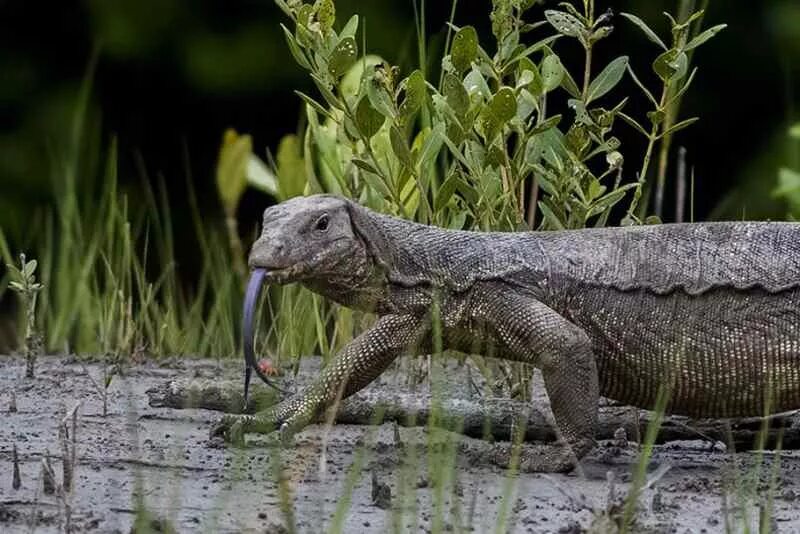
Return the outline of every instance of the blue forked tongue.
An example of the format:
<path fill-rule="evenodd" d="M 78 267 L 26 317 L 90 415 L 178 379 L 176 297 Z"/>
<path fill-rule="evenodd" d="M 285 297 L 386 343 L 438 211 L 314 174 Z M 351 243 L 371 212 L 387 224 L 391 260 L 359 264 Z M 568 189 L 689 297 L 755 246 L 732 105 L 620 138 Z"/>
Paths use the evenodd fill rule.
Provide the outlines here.
<path fill-rule="evenodd" d="M 266 274 L 266 269 L 258 268 L 253 270 L 249 279 L 244 300 L 242 333 L 243 337 L 243 348 L 245 363 L 244 388 L 244 398 L 246 407 L 248 400 L 249 385 L 253 370 L 259 378 L 269 386 L 282 393 L 287 393 L 274 384 L 262 371 L 258 366 L 255 358 L 254 349 L 254 319 L 257 300 Z"/>

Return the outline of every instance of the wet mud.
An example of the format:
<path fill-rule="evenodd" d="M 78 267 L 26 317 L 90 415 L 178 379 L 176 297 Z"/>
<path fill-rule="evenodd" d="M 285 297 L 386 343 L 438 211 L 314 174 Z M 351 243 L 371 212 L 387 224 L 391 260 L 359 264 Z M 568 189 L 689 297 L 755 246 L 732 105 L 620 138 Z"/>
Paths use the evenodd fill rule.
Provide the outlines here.
<path fill-rule="evenodd" d="M 173 379 L 241 380 L 241 363 L 200 360 L 142 364 L 125 368 L 108 389 L 107 414 L 103 416 L 102 380 L 104 366 L 55 357 L 40 359 L 36 379 L 24 379 L 24 360 L 0 355 L 0 532 L 63 532 L 67 516 L 74 532 L 130 532 L 137 517 L 154 531 L 195 532 L 291 532 L 326 532 L 341 526 L 340 532 L 496 532 L 544 533 L 613 532 L 640 464 L 641 447 L 621 436 L 603 441 L 571 474 L 514 474 L 487 459 L 485 441 L 450 432 L 394 424 L 315 424 L 298 434 L 290 448 L 281 449 L 271 436 L 249 436 L 246 448 L 233 448 L 209 437 L 209 430 L 220 417 L 219 411 L 150 406 L 147 391 Z M 635 521 L 634 532 L 715 532 L 757 530 L 760 522 L 769 532 L 800 532 L 800 455 L 796 450 L 733 453 L 717 440 L 683 439 L 656 444 L 642 478 L 648 482 L 630 511 Z M 76 407 L 75 456 L 72 492 L 62 492 L 63 454 L 59 432 L 64 416 Z M 467 393 L 459 371 L 444 373 L 449 379 L 442 393 L 455 398 Z M 49 459 L 56 487 L 51 495 L 43 491 L 43 461 Z M 19 487 L 15 489 L 14 448 L 18 459 Z M 68 420 L 66 442 L 72 443 L 71 424 Z M 372 387 L 386 387 L 390 377 Z M 301 372 L 313 377 L 314 367 Z"/>

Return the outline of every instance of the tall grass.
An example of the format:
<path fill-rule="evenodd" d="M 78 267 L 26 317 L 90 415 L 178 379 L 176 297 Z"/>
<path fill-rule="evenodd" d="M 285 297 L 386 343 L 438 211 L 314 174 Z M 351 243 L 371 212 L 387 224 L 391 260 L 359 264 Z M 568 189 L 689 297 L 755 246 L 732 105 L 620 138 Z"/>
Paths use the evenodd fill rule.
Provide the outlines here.
<path fill-rule="evenodd" d="M 52 205 L 32 215 L 29 257 L 38 258 L 44 285 L 40 297 L 37 324 L 48 350 L 119 356 L 144 353 L 160 356 L 165 354 L 230 355 L 236 354 L 238 342 L 237 318 L 242 296 L 241 283 L 231 269 L 231 258 L 222 232 L 200 215 L 190 181 L 187 190 L 195 231 L 193 237 L 200 251 L 200 263 L 191 269 L 198 271 L 198 283 L 192 288 L 185 283 L 187 267 L 176 262 L 170 202 L 162 179 L 157 182 L 155 192 L 146 176 L 142 176 L 143 203 L 133 206 L 118 179 L 117 143 L 113 138 L 103 147 L 96 126 L 85 121 L 91 85 L 91 75 L 87 75 L 76 102 L 70 137 L 52 149 L 51 160 Z M 0 235 L 0 253 L 6 262 L 12 262 L 12 253 L 4 237 Z"/>

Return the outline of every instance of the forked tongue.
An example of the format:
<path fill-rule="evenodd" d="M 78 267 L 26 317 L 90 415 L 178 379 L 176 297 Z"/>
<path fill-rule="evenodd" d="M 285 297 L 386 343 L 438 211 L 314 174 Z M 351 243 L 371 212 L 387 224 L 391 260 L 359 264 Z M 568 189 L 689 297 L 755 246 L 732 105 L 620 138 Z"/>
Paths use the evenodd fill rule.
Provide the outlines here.
<path fill-rule="evenodd" d="M 253 371 L 268 385 L 280 392 L 284 392 L 281 388 L 277 387 L 262 371 L 257 364 L 254 351 L 254 319 L 256 306 L 262 285 L 266 274 L 266 269 L 258 268 L 253 270 L 249 279 L 244 299 L 242 332 L 243 338 L 243 348 L 245 363 L 244 388 L 244 399 L 246 407 L 248 401 L 249 385 Z"/>

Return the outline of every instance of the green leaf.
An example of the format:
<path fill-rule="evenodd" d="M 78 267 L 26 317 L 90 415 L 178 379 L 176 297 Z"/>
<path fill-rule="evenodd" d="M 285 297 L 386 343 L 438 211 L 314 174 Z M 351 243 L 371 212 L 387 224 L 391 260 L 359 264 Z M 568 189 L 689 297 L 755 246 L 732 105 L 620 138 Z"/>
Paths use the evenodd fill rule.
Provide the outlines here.
<path fill-rule="evenodd" d="M 20 283 L 16 281 L 10 281 L 9 283 L 9 287 L 13 290 L 22 293 L 26 292 L 25 286 L 24 286 Z"/>
<path fill-rule="evenodd" d="M 458 172 L 452 172 L 448 178 L 442 183 L 437 192 L 434 201 L 434 211 L 437 212 L 441 211 L 448 203 L 457 189 L 458 182 L 460 179 Z"/>
<path fill-rule="evenodd" d="M 800 139 L 800 123 L 797 123 L 790 127 L 788 134 L 791 138 L 798 139 Z"/>
<path fill-rule="evenodd" d="M 246 175 L 247 164 L 252 150 L 252 138 L 248 135 L 239 135 L 234 129 L 227 129 L 223 135 L 223 141 L 220 151 L 216 171 L 216 180 L 218 193 L 224 207 L 226 214 L 231 215 L 235 214 L 240 198 L 247 186 Z"/>
<path fill-rule="evenodd" d="M 513 90 L 509 87 L 502 87 L 492 98 L 488 105 L 483 112 L 483 127 L 487 142 L 491 142 L 502 129 L 504 125 L 516 115 L 516 98 Z"/>
<path fill-rule="evenodd" d="M 291 9 L 288 5 L 285 0 L 275 0 L 275 2 L 288 18 L 292 18 L 293 14 Z"/>
<path fill-rule="evenodd" d="M 378 132 L 387 118 L 372 106 L 368 97 L 364 95 L 359 101 L 355 113 L 355 123 L 362 135 L 369 139 L 373 137 Z"/>
<path fill-rule="evenodd" d="M 331 30 L 335 22 L 336 12 L 333 0 L 317 0 L 314 7 L 316 12 L 316 17 L 326 34 L 328 30 Z"/>
<path fill-rule="evenodd" d="M 277 173 L 280 201 L 302 195 L 306 185 L 305 163 L 302 153 L 302 144 L 300 139 L 295 135 L 291 134 L 283 137 L 279 144 L 276 156 Z"/>
<path fill-rule="evenodd" d="M 419 155 L 418 161 L 420 170 L 425 169 L 429 164 L 435 160 L 444 142 L 444 124 L 440 122 L 435 125 L 426 138 Z"/>
<path fill-rule="evenodd" d="M 454 75 L 450 73 L 445 75 L 443 82 L 443 94 L 449 106 L 451 107 L 458 117 L 463 117 L 467 112 L 469 108 L 469 96 L 460 79 Z"/>
<path fill-rule="evenodd" d="M 693 81 L 698 69 L 695 67 L 690 74 L 687 80 L 683 85 L 670 99 L 666 106 L 669 107 L 673 103 L 677 101 L 688 89 L 691 85 Z"/>
<path fill-rule="evenodd" d="M 529 136 L 537 135 L 557 126 L 562 119 L 562 115 L 558 114 L 550 117 L 545 120 L 534 128 L 529 132 Z"/>
<path fill-rule="evenodd" d="M 800 173 L 784 167 L 779 169 L 778 176 L 778 186 L 771 192 L 775 196 L 785 196 L 793 194 L 800 190 Z"/>
<path fill-rule="evenodd" d="M 545 17 L 550 24 L 561 34 L 572 37 L 580 37 L 586 30 L 586 26 L 576 17 L 568 13 L 554 10 L 545 10 Z"/>
<path fill-rule="evenodd" d="M 358 28 L 359 20 L 359 16 L 355 13 L 348 21 L 345 26 L 340 33 L 340 37 L 355 37 Z"/>
<path fill-rule="evenodd" d="M 655 126 L 662 124 L 666 117 L 665 111 L 660 109 L 651 111 L 646 114 L 652 125 Z"/>
<path fill-rule="evenodd" d="M 316 75 L 312 73 L 311 77 L 327 104 L 332 108 L 342 109 L 342 105 L 334 94 L 325 82 Z"/>
<path fill-rule="evenodd" d="M 280 26 L 284 34 L 289 49 L 296 62 L 302 67 L 306 69 L 310 69 L 310 64 L 305 55 L 299 46 L 294 36 L 282 22 Z"/>
<path fill-rule="evenodd" d="M 23 270 L 23 274 L 26 279 L 30 279 L 33 275 L 38 265 L 37 260 L 34 259 L 27 262 L 24 266 Z"/>
<path fill-rule="evenodd" d="M 507 86 L 499 89 L 497 93 L 493 97 L 489 104 L 489 110 L 494 120 L 499 123 L 503 124 L 512 119 L 516 113 L 516 100 L 514 90 Z"/>
<path fill-rule="evenodd" d="M 589 87 L 586 99 L 586 105 L 595 100 L 603 96 L 616 86 L 622 78 L 628 65 L 629 60 L 627 56 L 622 56 L 609 63 L 591 83 Z"/>
<path fill-rule="evenodd" d="M 712 38 L 718 33 L 727 27 L 727 24 L 720 24 L 707 29 L 699 34 L 686 44 L 683 48 L 684 51 L 688 51 L 693 49 L 703 44 Z"/>
<path fill-rule="evenodd" d="M 491 91 L 485 79 L 479 69 L 473 68 L 466 76 L 464 79 L 464 85 L 470 95 L 477 93 L 485 98 L 489 98 L 491 95 Z"/>
<path fill-rule="evenodd" d="M 459 74 L 470 68 L 472 61 L 476 59 L 478 52 L 478 37 L 475 28 L 471 26 L 465 26 L 459 30 L 454 37 L 451 48 L 451 62 Z"/>
<path fill-rule="evenodd" d="M 251 187 L 264 192 L 278 199 L 282 198 L 278 182 L 278 178 L 268 166 L 258 157 L 254 154 L 251 154 L 247 164 L 246 172 L 247 184 Z M 308 163 L 304 161 L 307 170 Z"/>
<path fill-rule="evenodd" d="M 380 176 L 370 171 L 371 172 L 365 172 L 361 174 L 363 178 L 371 188 L 380 194 L 384 198 L 392 198 L 392 194 L 389 188 L 380 177 Z"/>
<path fill-rule="evenodd" d="M 546 222 L 550 229 L 559 230 L 564 230 L 564 225 L 545 202 L 539 200 L 538 206 L 543 216 L 545 222 Z"/>
<path fill-rule="evenodd" d="M 296 13 L 296 17 L 298 25 L 302 26 L 307 28 L 312 19 L 315 15 L 315 7 L 310 4 L 303 4 L 298 7 Z"/>
<path fill-rule="evenodd" d="M 618 116 L 631 126 L 641 133 L 646 137 L 650 138 L 650 133 L 645 130 L 636 120 L 626 114 L 622 112 L 618 112 Z"/>
<path fill-rule="evenodd" d="M 444 143 L 449 149 L 452 155 L 466 168 L 470 168 L 469 162 L 465 158 L 464 156 L 458 148 L 448 136 L 444 136 Z"/>
<path fill-rule="evenodd" d="M 331 75 L 337 79 L 344 75 L 350 67 L 354 64 L 357 59 L 358 53 L 357 43 L 353 37 L 345 37 L 339 41 L 328 59 L 328 70 Z"/>
<path fill-rule="evenodd" d="M 12 279 L 21 280 L 22 280 L 23 277 L 22 272 L 16 265 L 12 264 L 6 264 L 6 266 Z"/>
<path fill-rule="evenodd" d="M 398 110 L 403 117 L 408 118 L 421 108 L 424 103 L 427 96 L 426 86 L 424 77 L 421 71 L 417 69 L 408 76 L 405 81 L 405 98 Z"/>
<path fill-rule="evenodd" d="M 466 218 L 468 214 L 467 210 L 463 210 L 451 216 L 447 228 L 454 230 L 460 230 L 464 229 L 464 223 L 466 222 Z"/>
<path fill-rule="evenodd" d="M 476 206 L 479 202 L 481 197 L 480 193 L 470 184 L 463 180 L 458 180 L 457 185 L 457 189 L 461 194 L 464 198 L 468 205 L 472 206 Z"/>
<path fill-rule="evenodd" d="M 652 103 L 658 108 L 659 104 L 655 97 L 639 79 L 636 75 L 632 68 L 630 64 L 628 64 L 627 69 L 632 78 L 636 84 L 643 92 Z"/>
<path fill-rule="evenodd" d="M 644 21 L 635 15 L 623 12 L 619 14 L 632 22 L 636 25 L 642 30 L 649 40 L 661 47 L 662 49 L 667 50 L 668 48 L 652 29 L 650 29 Z"/>
<path fill-rule="evenodd" d="M 586 215 L 587 220 L 591 217 L 601 213 L 612 207 L 624 198 L 626 192 L 633 187 L 637 187 L 638 183 L 631 183 L 625 185 L 610 192 L 596 201 Z"/>
<path fill-rule="evenodd" d="M 581 98 L 581 92 L 576 83 L 571 75 L 567 69 L 563 69 L 563 77 L 560 86 L 566 90 L 569 94 L 575 98 Z"/>
<path fill-rule="evenodd" d="M 366 161 L 358 158 L 353 158 L 352 161 L 355 166 L 364 171 L 372 173 L 376 175 L 380 175 L 379 171 L 376 168 Z"/>
<path fill-rule="evenodd" d="M 679 122 L 673 125 L 661 134 L 660 137 L 664 137 L 670 135 L 672 135 L 678 131 L 684 129 L 698 121 L 699 119 L 698 117 L 694 117 Z"/>
<path fill-rule="evenodd" d="M 564 68 L 559 58 L 555 54 L 551 54 L 544 58 L 541 67 L 541 73 L 544 91 L 549 92 L 558 87 L 561 83 L 564 76 Z"/>
<path fill-rule="evenodd" d="M 315 100 L 311 97 L 299 91 L 295 90 L 295 94 L 296 94 L 304 101 L 312 107 L 319 113 L 323 115 L 328 118 L 333 118 L 330 112 L 321 104 Z"/>
<path fill-rule="evenodd" d="M 529 46 L 518 53 L 508 61 L 508 65 L 514 65 L 518 61 L 529 58 L 528 56 L 554 43 L 558 39 L 562 37 L 561 35 L 554 35 L 543 39 Z"/>
<path fill-rule="evenodd" d="M 404 165 L 409 168 L 413 168 L 414 164 L 412 155 L 406 141 L 398 128 L 393 125 L 390 129 L 390 144 L 395 155 L 400 161 Z"/>
<path fill-rule="evenodd" d="M 367 95 L 373 107 L 386 117 L 393 120 L 395 116 L 394 104 L 390 96 L 381 83 L 378 80 L 372 79 L 367 81 Z"/>
<path fill-rule="evenodd" d="M 653 63 L 653 71 L 665 82 L 670 82 L 676 79 L 680 79 L 686 72 L 688 68 L 688 59 L 685 53 L 677 49 L 673 48 L 663 53 L 656 58 Z"/>

